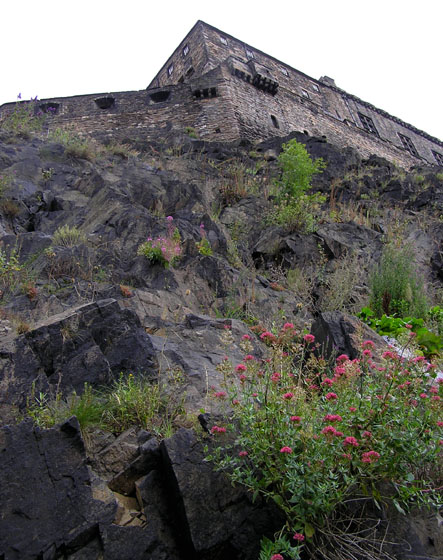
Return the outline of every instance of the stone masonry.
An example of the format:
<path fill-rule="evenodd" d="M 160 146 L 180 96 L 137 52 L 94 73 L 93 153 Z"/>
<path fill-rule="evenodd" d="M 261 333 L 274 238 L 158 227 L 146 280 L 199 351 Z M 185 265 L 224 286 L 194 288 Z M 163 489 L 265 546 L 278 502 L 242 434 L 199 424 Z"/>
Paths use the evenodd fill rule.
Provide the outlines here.
<path fill-rule="evenodd" d="M 325 76 L 317 80 L 199 20 L 164 65 L 145 90 L 47 99 L 39 102 L 39 110 L 48 113 L 49 127 L 68 127 L 82 134 L 90 134 L 111 141 L 123 141 L 129 138 L 155 139 L 177 137 L 192 130 L 203 140 L 231 141 L 240 139 L 261 140 L 277 135 L 284 136 L 294 130 L 304 131 L 313 136 L 325 136 L 327 140 L 342 147 L 350 146 L 356 149 L 365 157 L 376 154 L 407 168 L 422 164 L 443 165 L 443 142 L 337 87 L 334 80 Z M 0 116 L 8 113 L 15 105 L 10 103 L 0 106 Z"/>

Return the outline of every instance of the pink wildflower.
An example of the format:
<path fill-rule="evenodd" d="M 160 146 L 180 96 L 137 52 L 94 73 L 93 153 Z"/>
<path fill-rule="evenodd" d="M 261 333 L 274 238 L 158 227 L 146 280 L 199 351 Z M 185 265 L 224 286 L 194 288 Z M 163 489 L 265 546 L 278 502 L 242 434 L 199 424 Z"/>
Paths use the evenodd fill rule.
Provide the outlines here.
<path fill-rule="evenodd" d="M 405 324 L 404 327 L 408 329 L 412 329 L 412 325 L 410 324 Z"/>
<path fill-rule="evenodd" d="M 365 431 L 362 433 L 362 437 L 366 438 L 370 438 L 372 437 L 372 433 L 369 431 Z"/>
<path fill-rule="evenodd" d="M 367 340 L 363 342 L 362 345 L 363 348 L 374 348 L 375 346 L 374 342 L 370 340 Z"/>
<path fill-rule="evenodd" d="M 363 355 L 368 357 L 372 357 L 372 353 L 371 350 L 367 349 L 364 349 L 362 353 Z"/>
<path fill-rule="evenodd" d="M 299 533 L 295 533 L 293 536 L 293 538 L 295 541 L 302 542 L 305 540 L 305 536 L 303 534 Z"/>
<path fill-rule="evenodd" d="M 215 425 L 210 430 L 212 434 L 219 433 L 226 433 L 226 428 L 224 427 L 222 427 Z"/>
<path fill-rule="evenodd" d="M 267 331 L 265 331 L 260 335 L 260 339 L 265 341 L 269 341 L 271 342 L 275 340 L 276 338 L 271 332 Z"/>
<path fill-rule="evenodd" d="M 280 554 L 275 554 L 271 556 L 270 560 L 284 560 L 283 556 Z"/>
<path fill-rule="evenodd" d="M 233 405 L 237 405 L 241 403 L 240 402 L 238 399 L 233 399 L 232 403 Z"/>
<path fill-rule="evenodd" d="M 332 392 L 329 392 L 325 397 L 327 401 L 332 400 L 334 400 L 338 398 L 336 393 Z"/>
<path fill-rule="evenodd" d="M 242 337 L 243 340 L 251 340 L 251 336 L 247 334 L 244 334 Z"/>
<path fill-rule="evenodd" d="M 254 397 L 257 397 L 259 395 L 257 394 L 259 393 L 256 392 L 252 393 L 253 398 Z"/>
<path fill-rule="evenodd" d="M 245 361 L 249 361 L 254 360 L 254 356 L 250 355 L 249 353 L 248 355 L 246 355 L 244 359 Z"/>
<path fill-rule="evenodd" d="M 228 394 L 224 391 L 219 391 L 214 393 L 214 397 L 217 398 L 224 399 L 227 395 Z"/>
<path fill-rule="evenodd" d="M 351 454 L 347 453 L 343 453 L 342 456 L 343 458 L 348 459 L 350 460 L 351 458 Z"/>
<path fill-rule="evenodd" d="M 239 377 L 240 382 L 243 383 L 247 380 L 247 379 L 246 375 L 242 374 Z"/>
<path fill-rule="evenodd" d="M 334 436 L 336 435 L 336 429 L 331 425 L 329 425 L 327 426 L 321 430 L 321 433 L 325 435 L 329 435 Z"/>
<path fill-rule="evenodd" d="M 243 372 L 247 370 L 247 367 L 243 364 L 239 364 L 235 367 L 235 371 L 238 372 Z"/>
<path fill-rule="evenodd" d="M 336 360 L 339 363 L 344 362 L 349 360 L 349 358 L 346 354 L 342 354 L 338 356 Z"/>
<path fill-rule="evenodd" d="M 421 393 L 419 396 L 421 397 L 419 398 L 426 399 L 428 398 L 428 395 L 425 393 Z"/>
<path fill-rule="evenodd" d="M 288 322 L 284 324 L 283 329 L 283 330 L 294 329 L 294 327 L 293 323 Z"/>
<path fill-rule="evenodd" d="M 288 392 L 284 394 L 283 397 L 284 400 L 291 400 L 294 396 L 295 395 L 291 392 Z"/>
<path fill-rule="evenodd" d="M 431 399 L 431 400 L 436 401 L 440 401 L 441 399 L 439 395 L 433 395 Z"/>
<path fill-rule="evenodd" d="M 240 457 L 244 457 L 248 455 L 248 452 L 243 450 L 238 453 L 238 454 Z"/>
<path fill-rule="evenodd" d="M 323 421 L 337 422 L 342 421 L 342 417 L 339 415 L 331 414 L 327 414 L 323 419 Z"/>
<path fill-rule="evenodd" d="M 285 454 L 291 454 L 293 452 L 292 448 L 288 446 L 285 446 L 280 449 L 280 453 Z"/>
<path fill-rule="evenodd" d="M 315 336 L 311 334 L 307 334 L 303 336 L 303 340 L 309 344 L 314 342 L 315 338 Z"/>
<path fill-rule="evenodd" d="M 301 417 L 299 416 L 291 416 L 290 419 L 291 422 L 299 422 L 301 421 Z M 443 423 L 442 424 L 443 426 Z"/>
<path fill-rule="evenodd" d="M 377 462 L 381 455 L 377 452 L 372 450 L 362 454 L 362 462 L 367 463 L 372 463 Z"/>
<path fill-rule="evenodd" d="M 275 383 L 278 382 L 281 376 L 278 372 L 274 372 L 271 376 L 271 381 Z"/>
<path fill-rule="evenodd" d="M 346 369 L 345 368 L 340 366 L 336 366 L 334 370 L 335 375 L 339 377 L 340 376 L 345 374 L 346 373 Z"/>
<path fill-rule="evenodd" d="M 343 444 L 345 446 L 349 446 L 358 447 L 358 442 L 356 438 L 352 436 L 348 436 L 344 439 Z"/>
<path fill-rule="evenodd" d="M 352 412 L 356 412 L 357 408 L 355 407 L 349 407 L 349 410 Z"/>
<path fill-rule="evenodd" d="M 171 216 L 167 216 L 166 219 L 168 222 L 172 222 L 173 221 L 173 217 Z"/>
<path fill-rule="evenodd" d="M 396 354 L 391 351 L 386 351 L 382 353 L 382 358 L 387 359 L 396 359 Z"/>
<path fill-rule="evenodd" d="M 321 383 L 322 386 L 328 386 L 328 387 L 332 386 L 334 382 L 333 380 L 329 378 L 325 378 Z"/>

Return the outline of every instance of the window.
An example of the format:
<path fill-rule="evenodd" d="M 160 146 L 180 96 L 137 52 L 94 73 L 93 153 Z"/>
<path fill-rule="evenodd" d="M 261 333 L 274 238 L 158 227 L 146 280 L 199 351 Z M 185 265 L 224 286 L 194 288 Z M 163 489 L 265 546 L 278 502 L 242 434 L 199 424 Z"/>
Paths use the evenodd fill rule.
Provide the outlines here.
<path fill-rule="evenodd" d="M 277 129 L 281 128 L 280 127 L 277 119 L 274 115 L 271 115 L 271 119 L 273 126 Z"/>
<path fill-rule="evenodd" d="M 220 40 L 223 45 L 227 46 L 228 44 L 227 40 L 223 37 L 220 37 Z"/>
<path fill-rule="evenodd" d="M 301 90 L 302 96 L 308 99 L 310 98 L 309 94 L 306 90 L 302 89 Z"/>
<path fill-rule="evenodd" d="M 413 143 L 410 138 L 402 134 L 398 133 L 398 135 L 401 141 L 403 146 L 411 155 L 418 156 L 418 153 Z"/>
<path fill-rule="evenodd" d="M 248 49 L 246 49 L 246 55 L 248 59 L 253 59 L 254 57 L 254 56 L 253 52 Z"/>
<path fill-rule="evenodd" d="M 312 83 L 312 87 L 313 91 L 318 92 L 320 91 L 319 87 L 317 86 L 319 85 L 313 84 Z"/>
<path fill-rule="evenodd" d="M 172 75 L 174 68 L 173 64 L 172 64 L 168 67 L 167 74 L 168 72 L 168 77 Z"/>
<path fill-rule="evenodd" d="M 170 91 L 166 90 L 162 90 L 164 91 L 158 91 L 153 93 L 149 95 L 150 98 L 153 103 L 158 103 L 166 101 L 169 97 L 170 95 Z"/>
<path fill-rule="evenodd" d="M 186 57 L 188 55 L 189 51 L 190 50 L 188 45 L 185 45 L 182 52 L 184 57 Z"/>
<path fill-rule="evenodd" d="M 282 73 L 286 76 L 288 76 L 288 72 L 287 69 L 282 67 L 281 70 Z"/>
<path fill-rule="evenodd" d="M 378 132 L 373 122 L 372 118 L 369 117 L 360 113 L 358 113 L 358 115 L 362 124 L 364 130 L 370 134 L 374 134 L 378 136 Z"/>
<path fill-rule="evenodd" d="M 432 150 L 432 153 L 434 157 L 438 164 L 438 165 L 443 166 L 443 154 L 440 153 Z"/>

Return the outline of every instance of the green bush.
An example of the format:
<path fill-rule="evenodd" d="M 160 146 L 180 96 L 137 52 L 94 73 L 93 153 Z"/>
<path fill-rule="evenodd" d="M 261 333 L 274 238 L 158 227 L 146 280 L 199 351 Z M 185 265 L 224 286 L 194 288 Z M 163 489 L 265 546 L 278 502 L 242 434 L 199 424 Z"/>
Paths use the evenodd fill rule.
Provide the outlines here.
<path fill-rule="evenodd" d="M 172 266 L 179 260 L 182 251 L 180 246 L 181 240 L 179 230 L 173 226 L 173 219 L 171 215 L 166 218 L 168 230 L 166 235 L 155 239 L 150 237 L 138 247 L 137 254 L 145 257 L 153 264 L 160 264 L 166 268 L 168 268 L 171 264 Z"/>
<path fill-rule="evenodd" d="M 94 160 L 96 154 L 96 150 L 93 144 L 88 140 L 70 131 L 58 128 L 51 131 L 48 136 L 48 140 L 62 144 L 65 148 L 66 154 L 74 158 L 85 159 L 90 161 Z"/>
<path fill-rule="evenodd" d="M 276 206 L 270 213 L 268 221 L 284 227 L 290 231 L 298 230 L 309 232 L 315 230 L 316 220 L 315 215 L 322 203 L 327 199 L 319 193 L 306 194 L 311 187 L 311 182 L 313 175 L 321 172 L 326 166 L 325 162 L 320 158 L 312 160 L 304 145 L 294 139 L 283 145 L 283 149 L 278 158 L 279 165 L 282 171 L 281 177 L 276 183 Z"/>
<path fill-rule="evenodd" d="M 41 131 L 45 121 L 45 116 L 42 111 L 38 111 L 38 106 L 37 97 L 28 101 L 22 101 L 18 100 L 12 110 L 5 110 L 5 115 L 0 121 L 0 128 L 10 131 L 28 138 L 32 133 Z"/>
<path fill-rule="evenodd" d="M 424 317 L 428 308 L 423 283 L 416 271 L 415 258 L 411 247 L 407 246 L 400 248 L 389 243 L 384 248 L 379 264 L 373 271 L 369 279 L 370 287 L 370 307 L 375 313 L 378 318 L 385 314 L 389 316 L 395 315 L 401 317 L 407 316 Z"/>
<path fill-rule="evenodd" d="M 53 234 L 52 239 L 54 246 L 71 247 L 75 247 L 86 242 L 86 237 L 85 233 L 80 230 L 75 226 L 70 226 L 66 224 L 58 228 Z"/>
<path fill-rule="evenodd" d="M 240 342 L 247 354 L 241 364 L 233 365 L 226 358 L 218 368 L 224 375 L 223 388 L 212 393 L 219 406 L 226 403 L 226 418 L 210 428 L 215 440 L 207 457 L 220 470 L 227 473 L 230 478 L 250 490 L 253 500 L 260 495 L 274 502 L 284 514 L 286 522 L 274 541 L 263 539 L 261 559 L 272 554 L 284 554 L 286 558 L 298 559 L 302 548 L 308 548 L 308 558 L 386 558 L 382 545 L 371 540 L 367 524 L 359 523 L 359 517 L 365 518 L 364 505 L 370 500 L 380 509 L 389 502 L 403 513 L 411 504 L 438 505 L 438 480 L 433 478 L 442 444 L 441 399 L 443 395 L 443 384 L 430 385 L 425 358 L 404 359 L 392 350 L 373 357 L 374 342 L 363 341 L 361 359 L 352 361 L 345 355 L 338 356 L 335 367 L 330 368 L 325 360 L 313 357 L 314 336 L 297 333 L 288 322 L 279 333 L 263 332 L 260 337 L 269 346 L 269 354 L 262 360 L 249 354 L 252 347 Z M 332 549 L 336 555 L 327 555 Z"/>

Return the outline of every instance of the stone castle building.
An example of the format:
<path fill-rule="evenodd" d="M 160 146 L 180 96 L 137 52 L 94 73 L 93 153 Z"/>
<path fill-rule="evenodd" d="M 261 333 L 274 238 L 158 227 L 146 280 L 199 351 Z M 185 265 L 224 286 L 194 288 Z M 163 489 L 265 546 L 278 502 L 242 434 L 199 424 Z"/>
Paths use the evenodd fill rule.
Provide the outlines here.
<path fill-rule="evenodd" d="M 294 130 L 304 131 L 313 136 L 324 136 L 331 142 L 343 147 L 350 146 L 356 149 L 364 156 L 377 154 L 406 167 L 422 164 L 443 165 L 443 142 L 336 86 L 334 80 L 325 76 L 317 80 L 217 29 L 199 20 L 172 54 L 145 90 L 47 99 L 40 102 L 40 110 L 47 112 L 50 126 L 67 126 L 80 132 L 118 140 L 137 137 L 149 139 L 182 134 L 193 129 L 201 139 L 227 141 L 245 138 L 254 141 L 277 135 L 285 135 Z M 0 106 L 1 112 L 8 111 L 12 104 Z"/>

